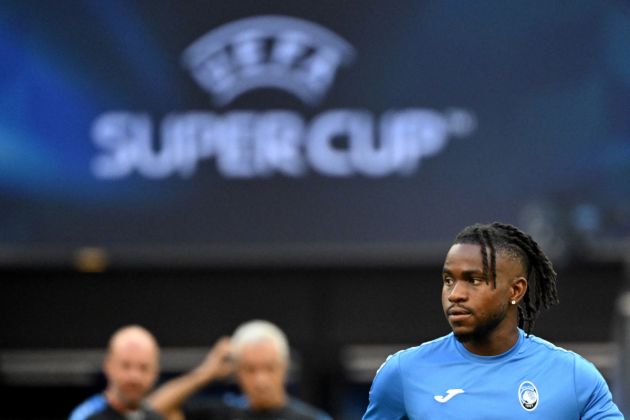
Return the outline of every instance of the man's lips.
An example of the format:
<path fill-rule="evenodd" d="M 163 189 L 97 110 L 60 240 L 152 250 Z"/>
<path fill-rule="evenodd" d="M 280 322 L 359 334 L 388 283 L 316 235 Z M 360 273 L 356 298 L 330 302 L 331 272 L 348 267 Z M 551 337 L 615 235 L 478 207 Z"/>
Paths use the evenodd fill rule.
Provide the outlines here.
<path fill-rule="evenodd" d="M 449 319 L 453 319 L 454 320 L 465 317 L 471 315 L 471 311 L 465 308 L 461 307 L 452 307 L 447 310 L 447 315 Z"/>

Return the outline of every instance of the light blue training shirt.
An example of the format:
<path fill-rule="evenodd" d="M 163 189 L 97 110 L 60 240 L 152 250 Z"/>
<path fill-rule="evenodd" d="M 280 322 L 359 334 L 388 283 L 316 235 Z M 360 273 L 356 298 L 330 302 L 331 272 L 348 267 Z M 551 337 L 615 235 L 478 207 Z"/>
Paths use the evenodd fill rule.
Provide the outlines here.
<path fill-rule="evenodd" d="M 568 420 L 623 419 L 623 415 L 613 402 L 607 383 L 594 365 L 579 355 L 561 348 L 533 335 L 527 336 L 519 328 L 519 337 L 516 344 L 505 353 L 495 356 L 478 356 L 468 351 L 451 333 L 443 337 L 397 353 L 389 357 L 376 374 L 371 388 L 369 405 L 363 419 L 395 420 L 400 419 L 514 420 L 525 419 Z"/>

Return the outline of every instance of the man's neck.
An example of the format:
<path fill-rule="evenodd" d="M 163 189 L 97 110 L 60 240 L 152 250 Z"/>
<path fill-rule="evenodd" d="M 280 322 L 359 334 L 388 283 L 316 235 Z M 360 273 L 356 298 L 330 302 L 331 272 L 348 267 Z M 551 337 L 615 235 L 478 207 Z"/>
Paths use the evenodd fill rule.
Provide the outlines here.
<path fill-rule="evenodd" d="M 483 338 L 474 338 L 470 341 L 463 343 L 464 347 L 471 353 L 482 356 L 494 356 L 502 354 L 511 349 L 517 342 L 519 338 L 519 332 L 517 328 L 515 328 L 508 331 L 493 331 L 493 333 Z"/>
<path fill-rule="evenodd" d="M 106 398 L 110 406 L 116 411 L 120 413 L 125 414 L 136 410 L 140 407 L 129 407 L 124 404 L 120 400 L 113 391 L 108 389 L 105 393 Z"/>

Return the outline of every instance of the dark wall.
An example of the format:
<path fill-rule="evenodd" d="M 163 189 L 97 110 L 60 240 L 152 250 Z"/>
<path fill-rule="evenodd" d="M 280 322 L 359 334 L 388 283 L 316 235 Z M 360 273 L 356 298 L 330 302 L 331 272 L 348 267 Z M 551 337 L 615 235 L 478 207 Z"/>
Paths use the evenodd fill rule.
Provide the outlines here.
<path fill-rule="evenodd" d="M 223 334 L 229 334 L 240 322 L 252 318 L 265 318 L 277 323 L 286 331 L 296 346 L 311 346 L 323 343 L 386 342 L 414 341 L 446 331 L 447 324 L 441 318 L 439 297 L 440 289 L 439 268 L 422 268 L 400 269 L 291 269 L 168 271 L 132 271 L 89 274 L 66 271 L 45 271 L 10 273 L 2 283 L 1 309 L 4 313 L 2 347 L 102 347 L 111 331 L 122 324 L 137 322 L 154 331 L 163 346 L 207 345 Z"/>
<path fill-rule="evenodd" d="M 431 266 L 362 268 L 271 268 L 171 270 L 117 270 L 96 274 L 81 273 L 70 270 L 3 270 L 0 285 L 0 350 L 59 348 L 103 348 L 111 332 L 123 324 L 140 323 L 154 332 L 163 347 L 208 347 L 221 335 L 230 334 L 239 323 L 254 318 L 263 318 L 273 321 L 286 331 L 293 346 L 302 356 L 301 396 L 334 412 L 338 409 L 345 384 L 339 358 L 342 347 L 347 344 L 414 344 L 448 332 L 448 326 L 441 313 L 440 300 L 440 265 Z M 553 341 L 612 341 L 613 304 L 623 285 L 624 274 L 622 264 L 580 264 L 559 270 L 561 304 L 542 315 L 536 327 L 536 334 Z M 54 398 L 60 418 L 85 395 L 103 384 L 96 382 L 93 389 L 60 387 L 52 389 L 2 387 L 4 394 L 12 397 L 14 412 L 21 412 L 20 404 L 35 393 L 41 398 Z"/>
<path fill-rule="evenodd" d="M 113 330 L 122 324 L 137 322 L 154 331 L 163 346 L 203 346 L 213 342 L 220 334 L 230 334 L 240 322 L 253 318 L 266 318 L 285 329 L 295 347 L 355 343 L 387 343 L 416 342 L 449 331 L 440 309 L 440 266 L 419 267 L 345 268 L 275 268 L 171 270 L 129 270 L 90 274 L 67 270 L 2 270 L 0 283 L 1 349 L 102 347 Z M 623 284 L 624 271 L 621 264 L 580 264 L 559 270 L 561 304 L 544 314 L 536 328 L 537 334 L 561 341 L 596 341 L 610 339 L 610 332 L 606 327 L 612 318 L 612 304 Z"/>

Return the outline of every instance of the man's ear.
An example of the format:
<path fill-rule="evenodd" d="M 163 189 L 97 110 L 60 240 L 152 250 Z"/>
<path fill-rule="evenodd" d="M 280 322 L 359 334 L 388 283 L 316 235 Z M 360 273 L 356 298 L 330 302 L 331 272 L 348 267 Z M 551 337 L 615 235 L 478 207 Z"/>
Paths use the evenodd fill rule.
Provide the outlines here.
<path fill-rule="evenodd" d="M 510 301 L 513 300 L 518 302 L 522 299 L 526 292 L 528 287 L 528 282 L 526 278 L 522 276 L 520 276 L 513 279 L 511 288 L 511 292 Z"/>

